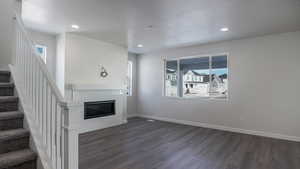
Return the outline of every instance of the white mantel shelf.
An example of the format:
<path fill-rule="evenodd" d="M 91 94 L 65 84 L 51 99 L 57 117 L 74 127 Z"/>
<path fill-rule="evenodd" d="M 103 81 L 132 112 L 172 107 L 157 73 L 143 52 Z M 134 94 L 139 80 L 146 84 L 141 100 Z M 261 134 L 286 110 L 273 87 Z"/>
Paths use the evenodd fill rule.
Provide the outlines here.
<path fill-rule="evenodd" d="M 101 99 L 108 98 L 113 98 L 117 96 L 122 97 L 126 97 L 126 90 L 124 89 L 112 89 L 107 87 L 100 84 L 68 84 L 70 85 L 66 85 L 65 97 L 67 101 L 69 106 L 77 106 L 82 104 L 86 101 Z"/>
<path fill-rule="evenodd" d="M 105 91 L 124 91 L 127 89 L 113 89 L 109 88 L 106 86 L 104 86 L 100 84 L 70 84 L 69 86 L 68 84 L 66 88 L 68 89 L 75 90 L 90 90 Z"/>

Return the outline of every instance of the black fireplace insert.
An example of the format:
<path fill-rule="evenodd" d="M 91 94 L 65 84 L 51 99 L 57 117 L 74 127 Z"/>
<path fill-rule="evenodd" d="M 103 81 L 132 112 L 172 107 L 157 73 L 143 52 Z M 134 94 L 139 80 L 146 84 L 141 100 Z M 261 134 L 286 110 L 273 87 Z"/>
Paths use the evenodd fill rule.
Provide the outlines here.
<path fill-rule="evenodd" d="M 90 119 L 100 117 L 110 116 L 115 115 L 115 100 L 106 100 L 108 101 L 103 101 L 89 102 L 85 102 L 84 105 L 84 119 Z"/>

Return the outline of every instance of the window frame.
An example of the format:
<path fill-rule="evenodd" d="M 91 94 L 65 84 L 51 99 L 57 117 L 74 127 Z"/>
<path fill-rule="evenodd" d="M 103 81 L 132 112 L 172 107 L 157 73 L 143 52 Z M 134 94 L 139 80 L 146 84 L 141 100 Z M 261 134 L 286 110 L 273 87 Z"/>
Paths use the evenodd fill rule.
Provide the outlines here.
<path fill-rule="evenodd" d="M 230 78 L 229 57 L 230 56 L 228 52 L 224 52 L 222 53 L 204 54 L 187 56 L 171 57 L 163 57 L 163 88 L 162 96 L 168 98 L 172 99 L 187 100 L 221 100 L 228 101 L 229 99 Z M 227 86 L 227 90 L 228 90 L 226 98 L 210 96 L 204 97 L 206 96 L 201 96 L 187 97 L 179 96 L 179 93 L 181 89 L 177 86 L 177 96 L 167 96 L 166 93 L 166 62 L 169 61 L 177 61 L 177 72 L 181 71 L 180 70 L 180 60 L 185 59 L 190 59 L 204 57 L 209 57 L 209 80 L 211 84 L 212 78 L 211 74 L 212 72 L 212 57 L 219 56 L 223 56 L 221 55 L 226 55 L 227 57 L 227 80 L 228 78 Z M 179 79 L 177 76 L 177 84 L 179 84 Z"/>
<path fill-rule="evenodd" d="M 127 80 L 128 78 L 127 85 L 127 96 L 132 96 L 133 94 L 133 61 L 129 60 L 128 59 L 127 66 Z M 129 64 L 130 66 L 130 73 L 129 70 Z"/>

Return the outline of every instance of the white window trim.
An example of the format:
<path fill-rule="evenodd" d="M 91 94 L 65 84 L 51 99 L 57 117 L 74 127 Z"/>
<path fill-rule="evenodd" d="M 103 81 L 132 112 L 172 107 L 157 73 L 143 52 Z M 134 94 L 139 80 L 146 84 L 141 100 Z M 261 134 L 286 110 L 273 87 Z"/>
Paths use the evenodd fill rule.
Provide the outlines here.
<path fill-rule="evenodd" d="M 132 96 L 133 94 L 133 61 L 128 60 L 127 70 L 128 68 L 129 70 L 128 66 L 130 65 L 130 72 L 127 72 L 127 76 L 128 82 L 127 82 L 128 84 L 127 85 L 131 87 L 128 88 L 127 95 L 128 96 Z"/>
<path fill-rule="evenodd" d="M 230 67 L 229 69 L 230 61 L 229 56 L 230 56 L 228 52 L 223 52 L 225 53 L 216 53 L 204 54 L 187 56 L 173 57 L 162 57 L 163 65 L 163 72 L 162 70 L 163 76 L 163 85 L 162 90 L 163 88 L 162 97 L 164 97 L 169 99 L 188 100 L 210 100 L 219 101 L 217 100 L 224 101 L 229 101 L 230 94 Z M 227 57 L 227 71 L 228 75 L 227 80 L 228 78 L 227 86 L 228 84 L 228 90 L 227 97 L 225 98 L 215 97 L 211 96 L 205 97 L 200 96 L 190 97 L 182 97 L 178 96 L 179 92 L 179 87 L 177 87 L 177 96 L 167 96 L 166 93 L 166 84 L 165 80 L 166 74 L 166 61 L 177 61 L 177 72 L 179 71 L 180 67 L 179 68 L 180 62 L 180 60 L 185 59 L 189 59 L 203 57 L 209 57 L 209 73 L 211 74 L 211 58 L 215 56 L 219 56 L 222 55 L 226 55 Z M 179 79 L 177 76 L 177 84 L 179 83 Z M 210 77 L 210 82 L 211 80 L 211 76 Z"/>

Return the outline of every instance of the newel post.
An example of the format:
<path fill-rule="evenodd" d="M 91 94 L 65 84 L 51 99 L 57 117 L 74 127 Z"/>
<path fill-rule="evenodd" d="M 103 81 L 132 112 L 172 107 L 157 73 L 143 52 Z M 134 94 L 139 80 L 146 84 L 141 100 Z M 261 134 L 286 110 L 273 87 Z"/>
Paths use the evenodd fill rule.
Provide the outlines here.
<path fill-rule="evenodd" d="M 64 159 L 63 157 L 64 163 L 64 169 L 79 169 L 79 147 L 78 140 L 79 134 L 77 130 L 73 127 L 72 123 L 72 119 L 70 116 L 70 108 L 69 110 L 68 106 L 65 106 L 63 114 L 64 128 L 63 126 L 64 138 L 64 146 L 65 144 L 64 151 Z"/>

